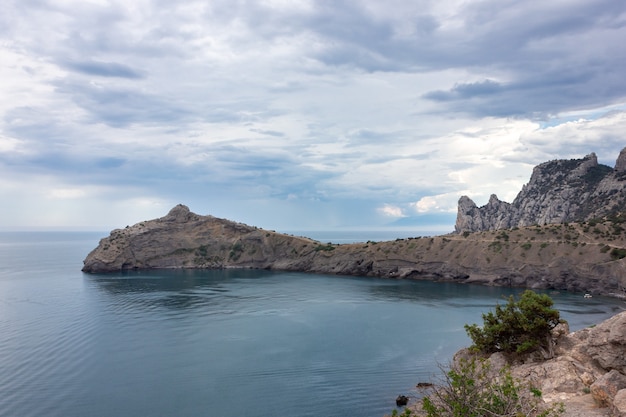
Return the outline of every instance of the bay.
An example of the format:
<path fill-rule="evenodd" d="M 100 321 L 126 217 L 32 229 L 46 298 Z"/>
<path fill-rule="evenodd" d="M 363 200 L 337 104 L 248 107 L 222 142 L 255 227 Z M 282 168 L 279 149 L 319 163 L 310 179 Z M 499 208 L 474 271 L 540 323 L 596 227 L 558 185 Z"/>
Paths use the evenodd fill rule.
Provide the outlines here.
<path fill-rule="evenodd" d="M 503 297 L 522 290 L 453 284 L 248 270 L 192 271 L 168 270 L 97 275 L 81 274 L 82 260 L 105 233 L 32 233 L 0 233 L 0 416 L 253 416 L 349 416 L 380 417 L 393 409 L 397 394 L 417 395 L 415 383 L 430 380 L 458 349 L 469 344 L 462 325 L 476 322 Z M 550 293 L 573 330 L 595 324 L 623 309 L 623 301 L 600 297 L 585 299 L 582 294 Z"/>

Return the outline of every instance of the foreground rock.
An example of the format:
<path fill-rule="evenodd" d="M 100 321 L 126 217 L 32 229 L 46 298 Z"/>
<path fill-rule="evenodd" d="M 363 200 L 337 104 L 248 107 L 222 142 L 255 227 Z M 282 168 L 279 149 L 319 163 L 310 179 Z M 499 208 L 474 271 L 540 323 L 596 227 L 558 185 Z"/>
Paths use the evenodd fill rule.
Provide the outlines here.
<path fill-rule="evenodd" d="M 479 207 L 466 195 L 459 200 L 455 229 L 457 233 L 504 229 L 508 228 L 588 220 L 614 214 L 622 210 L 626 202 L 626 147 L 618 157 L 614 168 L 598 163 L 596 155 L 592 153 L 581 159 L 548 161 L 535 167 L 530 180 L 523 188 L 512 203 L 502 202 L 494 194 L 485 206 Z"/>
<path fill-rule="evenodd" d="M 626 417 L 626 312 L 622 312 L 597 326 L 570 333 L 562 326 L 555 328 L 555 357 L 547 361 L 529 359 L 512 363 L 502 353 L 496 353 L 489 357 L 494 374 L 504 366 L 511 365 L 511 372 L 514 377 L 541 391 L 543 400 L 548 404 L 562 402 L 565 406 L 565 417 L 586 417 L 603 416 Z M 455 354 L 455 360 L 472 355 L 465 349 Z M 419 403 L 412 406 L 420 416 Z"/>
<path fill-rule="evenodd" d="M 491 285 L 564 290 L 616 296 L 621 296 L 626 285 L 626 258 L 626 232 L 613 223 L 595 224 L 592 231 L 588 224 L 553 225 L 505 231 L 404 239 L 387 242 L 370 242 L 342 245 L 322 243 L 303 237 L 290 236 L 214 217 L 194 214 L 185 206 L 179 205 L 172 209 L 165 217 L 114 230 L 85 258 L 83 272 L 98 273 L 137 269 L 176 268 L 251 268 L 365 276 L 450 281 Z"/>

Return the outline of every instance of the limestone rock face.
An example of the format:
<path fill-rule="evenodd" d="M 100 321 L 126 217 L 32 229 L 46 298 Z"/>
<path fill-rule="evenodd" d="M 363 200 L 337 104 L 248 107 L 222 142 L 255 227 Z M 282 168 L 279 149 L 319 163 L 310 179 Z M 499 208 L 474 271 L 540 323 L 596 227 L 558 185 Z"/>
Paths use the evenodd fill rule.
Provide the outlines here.
<path fill-rule="evenodd" d="M 496 195 L 492 194 L 487 205 L 480 208 L 467 196 L 462 196 L 459 201 L 459 206 L 457 215 L 456 228 L 456 232 L 483 230 L 495 230 L 505 228 L 511 223 L 511 205 L 498 199 Z"/>
<path fill-rule="evenodd" d="M 588 354 L 603 368 L 609 370 L 616 370 L 626 375 L 626 314 L 621 314 L 611 318 L 595 328 L 591 329 L 589 333 Z M 620 388 L 626 388 L 626 385 Z"/>
<path fill-rule="evenodd" d="M 621 389 L 617 393 L 613 399 L 613 414 L 618 417 L 626 417 L 626 389 Z"/>
<path fill-rule="evenodd" d="M 565 406 L 563 417 L 626 417 L 626 374 L 622 371 L 615 369 L 611 363 L 603 363 L 597 360 L 616 351 L 616 344 L 622 347 L 622 357 L 625 352 L 622 345 L 623 337 L 622 327 L 626 321 L 626 312 L 622 312 L 601 323 L 596 328 L 588 328 L 569 333 L 567 326 L 559 326 L 553 330 L 552 336 L 555 347 L 555 356 L 547 360 L 540 360 L 537 356 L 517 357 L 511 358 L 500 352 L 489 355 L 490 377 L 497 378 L 499 370 L 508 366 L 515 379 L 541 391 L 544 402 L 549 403 L 562 402 Z M 458 364 L 462 360 L 468 360 L 474 355 L 468 348 L 459 350 L 454 356 L 453 362 Z M 426 414 L 417 409 L 417 415 L 421 416 Z"/>
<path fill-rule="evenodd" d="M 626 416 L 626 375 L 622 367 L 625 352 L 623 343 L 626 338 L 623 331 L 626 324 L 626 312 L 622 312 L 591 329 L 587 328 L 566 335 L 561 331 L 553 333 L 556 357 L 546 361 L 537 361 L 530 358 L 525 362 L 513 364 L 511 371 L 515 377 L 539 389 L 542 393 L 542 398 L 547 402 L 564 402 L 567 410 L 564 416 Z M 493 369 L 498 370 L 508 363 L 501 353 L 495 353 L 489 359 Z M 455 360 L 468 354 L 465 349 L 455 355 Z M 619 350 L 622 355 L 615 355 Z"/>
<path fill-rule="evenodd" d="M 626 171 L 626 148 L 624 148 L 620 153 L 617 159 L 615 167 L 615 170 L 619 173 Z"/>
<path fill-rule="evenodd" d="M 590 386 L 591 393 L 598 406 L 603 407 L 608 407 L 612 405 L 614 398 L 619 391 L 626 388 L 626 375 L 623 374 L 615 370 L 611 370 L 611 371 L 603 375 Z"/>
<path fill-rule="evenodd" d="M 590 154 L 581 159 L 548 161 L 535 167 L 529 182 L 523 188 L 511 204 L 499 201 L 493 194 L 486 206 L 478 207 L 465 195 L 459 201 L 455 231 L 458 233 L 528 226 L 536 224 L 542 225 L 585 220 L 601 217 L 623 209 L 626 203 L 626 147 L 619 155 L 614 169 L 598 163 L 595 153 Z"/>

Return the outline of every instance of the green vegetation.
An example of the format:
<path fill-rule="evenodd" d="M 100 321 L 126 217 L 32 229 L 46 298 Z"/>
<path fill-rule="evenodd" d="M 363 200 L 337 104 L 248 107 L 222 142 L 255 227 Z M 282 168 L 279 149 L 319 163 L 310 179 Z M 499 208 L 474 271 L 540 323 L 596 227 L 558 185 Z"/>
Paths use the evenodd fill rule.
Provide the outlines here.
<path fill-rule="evenodd" d="M 520 245 L 524 250 L 529 250 L 532 246 L 532 244 L 528 242 L 524 243 Z"/>
<path fill-rule="evenodd" d="M 611 257 L 613 260 L 617 260 L 622 259 L 626 257 L 626 249 L 622 248 L 613 248 L 610 253 Z"/>
<path fill-rule="evenodd" d="M 335 245 L 334 247 L 330 242 L 325 245 L 321 244 L 316 246 L 314 249 L 316 251 L 331 251 L 335 250 Z"/>
<path fill-rule="evenodd" d="M 503 239 L 504 241 L 508 241 L 509 239 L 509 235 L 504 231 L 502 231 L 502 232 L 497 235 L 496 234 L 496 239 Z"/>
<path fill-rule="evenodd" d="M 489 248 L 494 250 L 494 252 L 500 252 L 502 249 L 502 244 L 498 241 L 494 241 L 489 244 L 488 247 Z"/>
<path fill-rule="evenodd" d="M 411 417 L 412 415 L 412 413 L 410 409 L 409 408 L 405 408 L 401 414 L 398 414 L 397 410 L 393 410 L 391 416 L 392 417 Z"/>
<path fill-rule="evenodd" d="M 564 411 L 563 404 L 559 403 L 543 410 L 538 409 L 541 403 L 541 392 L 534 387 L 526 385 L 512 377 L 509 367 L 502 368 L 497 374 L 491 371 L 489 361 L 474 358 L 463 359 L 452 365 L 445 375 L 443 380 L 429 397 L 425 397 L 422 401 L 422 405 L 427 417 L 518 417 L 522 416 L 555 417 L 561 415 Z M 405 412 L 402 416 L 411 416 Z"/>
<path fill-rule="evenodd" d="M 239 242 L 235 242 L 237 243 L 233 244 L 229 253 L 229 259 L 233 259 L 231 260 L 236 261 L 240 258 L 243 251 L 243 247 L 241 243 Z"/>
<path fill-rule="evenodd" d="M 589 185 L 594 187 L 598 183 L 607 175 L 612 171 L 611 167 L 602 164 L 598 164 L 600 165 L 589 168 L 585 175 L 583 177 L 583 181 Z"/>
<path fill-rule="evenodd" d="M 492 370 L 489 360 L 473 356 L 456 361 L 445 370 L 441 381 L 429 396 L 422 398 L 422 407 L 428 417 L 529 417 L 558 417 L 564 413 L 564 404 L 558 403 L 546 408 L 541 399 L 542 394 L 540 390 L 513 377 L 509 367 L 504 367 L 498 371 Z M 526 290 L 517 301 L 512 295 L 505 306 L 497 304 L 494 311 L 483 315 L 484 325 L 481 329 L 476 325 L 466 325 L 465 328 L 473 343 L 471 350 L 481 353 L 505 352 L 518 354 L 531 352 L 541 348 L 550 350 L 551 330 L 561 321 L 557 310 L 552 309 L 553 301 L 549 296 Z M 392 413 L 392 417 L 410 417 L 412 412 L 407 409 L 402 414 Z"/>
<path fill-rule="evenodd" d="M 530 290 L 526 290 L 517 302 L 514 296 L 510 296 L 507 303 L 503 305 L 497 304 L 494 311 L 482 315 L 484 323 L 482 328 L 475 324 L 465 325 L 465 329 L 473 344 L 471 348 L 475 352 L 488 353 L 498 352 L 522 354 L 541 350 L 547 358 L 553 356 L 551 341 L 551 330 L 561 322 L 558 310 L 552 309 L 553 301 L 547 294 L 538 294 Z"/>

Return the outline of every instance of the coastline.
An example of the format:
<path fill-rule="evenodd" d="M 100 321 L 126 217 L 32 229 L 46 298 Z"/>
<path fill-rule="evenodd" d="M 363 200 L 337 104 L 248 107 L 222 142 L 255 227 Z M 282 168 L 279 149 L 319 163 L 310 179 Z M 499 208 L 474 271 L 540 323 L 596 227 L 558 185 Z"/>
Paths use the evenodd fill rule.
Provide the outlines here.
<path fill-rule="evenodd" d="M 373 277 L 454 282 L 548 290 L 561 290 L 622 298 L 626 295 L 624 278 L 626 269 L 626 230 L 611 222 L 595 225 L 592 231 L 586 223 L 574 223 L 438 236 L 399 238 L 393 241 L 340 244 L 324 243 L 305 237 L 292 236 L 209 216 L 201 216 L 191 212 L 186 206 L 178 205 L 163 217 L 112 231 L 84 260 L 83 272 L 102 273 L 127 270 L 171 268 L 203 269 L 248 268 Z"/>
<path fill-rule="evenodd" d="M 626 417 L 626 357 L 622 354 L 626 349 L 626 311 L 618 313 L 595 326 L 571 332 L 566 324 L 557 326 L 552 332 L 552 342 L 555 349 L 555 356 L 546 360 L 531 356 L 511 361 L 501 353 L 495 353 L 485 357 L 491 367 L 492 377 L 496 379 L 498 371 L 504 367 L 509 366 L 513 377 L 539 390 L 542 394 L 543 404 L 547 406 L 563 403 L 564 407 L 563 417 Z M 417 417 L 425 416 L 420 400 L 406 405 Z M 455 353 L 452 361 L 456 363 L 463 358 L 469 358 L 476 355 L 463 348 Z"/>

